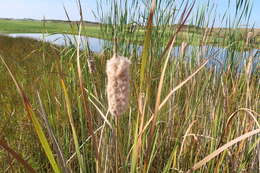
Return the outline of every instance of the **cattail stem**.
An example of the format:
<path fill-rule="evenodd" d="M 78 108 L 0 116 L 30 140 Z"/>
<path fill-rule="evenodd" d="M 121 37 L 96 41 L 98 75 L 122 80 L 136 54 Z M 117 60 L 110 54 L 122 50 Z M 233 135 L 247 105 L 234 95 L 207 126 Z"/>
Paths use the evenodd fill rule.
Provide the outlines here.
<path fill-rule="evenodd" d="M 119 131 L 120 127 L 119 126 L 119 116 L 123 114 L 126 110 L 128 106 L 128 102 L 130 89 L 130 79 L 129 70 L 130 62 L 126 57 L 118 56 L 114 54 L 114 56 L 107 62 L 106 71 L 108 79 L 107 86 L 107 93 L 109 109 L 110 113 L 114 116 L 115 120 L 114 136 L 115 150 L 115 172 L 118 173 L 119 171 L 119 167 L 121 163 L 121 159 L 119 149 L 119 137 L 120 139 Z"/>
<path fill-rule="evenodd" d="M 118 145 L 119 140 L 118 137 L 119 139 L 118 132 L 118 117 L 115 117 L 115 141 L 116 155 L 116 173 L 120 172 L 118 171 L 119 167 L 119 163 L 117 162 L 119 162 L 119 158 Z"/>

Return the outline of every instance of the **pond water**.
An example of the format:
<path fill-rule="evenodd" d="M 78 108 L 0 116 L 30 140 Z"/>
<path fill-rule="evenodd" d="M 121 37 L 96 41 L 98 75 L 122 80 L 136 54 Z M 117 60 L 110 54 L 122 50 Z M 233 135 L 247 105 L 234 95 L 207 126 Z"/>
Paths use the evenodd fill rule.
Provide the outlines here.
<path fill-rule="evenodd" d="M 4 34 L 11 37 L 20 37 L 33 38 L 38 40 L 42 40 L 58 45 L 64 46 L 68 46 L 72 44 L 77 46 L 77 42 L 78 36 L 74 35 L 66 34 L 49 34 L 31 33 L 14 33 L 10 34 Z M 95 52 L 100 52 L 102 51 L 102 47 L 104 40 L 96 38 L 88 37 L 81 36 L 81 40 L 83 44 L 80 45 L 85 45 L 84 42 L 88 41 L 90 49 Z M 83 46 L 80 47 L 83 48 Z"/>
<path fill-rule="evenodd" d="M 241 52 L 235 51 L 231 53 L 228 49 L 210 45 L 201 47 L 188 45 L 185 51 L 185 59 L 190 60 L 192 59 L 189 57 L 197 57 L 210 58 L 213 54 L 217 52 L 217 53 L 214 57 L 218 59 L 212 60 L 207 65 L 211 67 L 213 66 L 219 69 L 224 64 L 228 57 L 235 57 L 240 63 L 239 68 L 241 69 L 248 58 L 248 57 L 252 56 L 254 57 L 253 62 L 253 70 L 259 70 L 260 58 L 260 49 L 253 49 L 249 51 Z M 42 40 L 53 43 L 57 45 L 67 46 L 72 45 L 76 45 L 78 37 L 77 35 L 63 34 L 53 34 L 49 35 L 45 34 L 29 33 L 15 33 L 13 34 L 4 34 L 13 37 L 24 37 L 33 38 L 38 40 Z M 97 53 L 103 51 L 107 44 L 111 44 L 111 42 L 106 40 L 96 38 L 81 36 L 81 43 L 80 49 L 84 49 L 88 42 L 90 50 Z M 142 46 L 130 44 L 132 45 L 125 46 L 132 51 L 136 50 L 137 54 L 141 55 Z M 177 46 L 172 49 L 172 56 L 177 57 L 180 55 L 181 47 Z"/>

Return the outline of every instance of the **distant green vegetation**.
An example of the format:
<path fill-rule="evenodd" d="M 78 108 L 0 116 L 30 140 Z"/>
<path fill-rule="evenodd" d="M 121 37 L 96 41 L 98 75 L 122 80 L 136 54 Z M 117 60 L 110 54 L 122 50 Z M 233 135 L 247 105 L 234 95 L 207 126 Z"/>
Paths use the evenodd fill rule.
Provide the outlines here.
<path fill-rule="evenodd" d="M 69 23 L 61 22 L 48 21 L 44 22 L 40 21 L 36 21 L 16 20 L 2 20 L 4 19 L 0 20 L 0 33 L 51 33 L 49 34 L 56 33 L 73 34 L 77 34 L 77 27 L 74 23 L 74 25 L 70 25 Z M 83 31 L 85 35 L 92 37 L 100 37 L 100 34 L 99 25 L 90 24 L 86 24 Z"/>
<path fill-rule="evenodd" d="M 54 34 L 52 33 L 73 34 L 78 34 L 78 27 L 75 22 L 50 21 L 46 21 L 24 20 L 8 20 L 0 19 L 0 33 L 47 33 Z M 228 36 L 230 35 L 230 32 L 236 33 L 236 39 L 239 44 L 243 44 L 246 39 L 246 29 L 236 29 L 232 30 L 228 29 L 214 28 L 211 31 L 209 27 L 207 30 L 210 31 L 209 35 L 207 37 L 207 41 L 203 44 L 227 45 Z M 191 26 L 185 25 L 181 31 L 178 35 L 177 40 L 177 44 L 181 44 L 183 42 L 187 42 L 192 45 L 199 45 L 203 40 L 204 35 L 206 28 L 202 28 Z M 82 28 L 82 34 L 86 36 L 105 39 L 112 40 L 112 31 L 109 25 L 103 25 L 95 23 L 89 23 L 85 22 Z M 145 28 L 141 26 L 138 26 L 134 29 L 137 31 L 135 39 L 131 38 L 131 31 L 129 31 L 132 25 L 125 25 L 124 30 L 129 33 L 124 35 L 125 39 L 140 44 L 143 42 L 144 36 L 144 32 Z M 178 25 L 173 25 L 175 26 L 165 28 L 161 27 L 153 27 L 153 31 L 154 30 L 160 34 L 163 32 L 163 36 L 162 40 L 166 40 L 171 34 L 173 29 L 177 29 Z M 260 29 L 255 29 L 255 40 L 250 47 L 259 48 L 260 38 Z"/>
<path fill-rule="evenodd" d="M 14 71 L 15 75 L 20 78 L 21 74 L 25 80 L 21 80 L 23 85 L 27 87 L 29 92 L 36 88 L 40 89 L 39 86 L 35 85 L 37 80 L 41 80 L 41 76 L 43 71 L 48 67 L 50 68 L 53 63 L 60 57 L 60 51 L 61 47 L 58 47 L 48 43 L 43 44 L 43 43 L 33 39 L 25 38 L 13 38 L 5 36 L 0 36 L 0 55 L 4 57 L 6 61 Z M 1 81 L 0 90 L 5 91 L 0 94 L 0 105 L 4 107 L 4 105 L 8 107 L 8 105 L 2 103 L 14 102 L 20 98 L 13 92 L 15 88 L 11 87 L 10 78 L 3 73 L 0 73 L 0 77 Z M 10 97 L 3 97 L 7 92 Z M 3 68 L 0 68 L 0 71 L 3 72 Z M 2 110 L 0 110 L 0 113 L 3 113 Z"/>

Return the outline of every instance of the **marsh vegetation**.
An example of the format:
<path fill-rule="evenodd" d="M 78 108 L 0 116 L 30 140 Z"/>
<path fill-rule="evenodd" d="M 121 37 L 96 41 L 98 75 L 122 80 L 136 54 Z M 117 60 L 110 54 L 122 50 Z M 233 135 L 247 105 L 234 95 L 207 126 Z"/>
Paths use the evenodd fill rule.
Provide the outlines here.
<path fill-rule="evenodd" d="M 105 43 L 106 48 L 100 52 L 91 51 L 87 42 L 73 37 L 77 44 L 66 47 L 27 38 L 15 38 L 0 36 L 0 166 L 0 172 L 79 172 L 83 173 L 100 172 L 144 172 L 216 172 L 259 172 L 260 167 L 259 152 L 260 147 L 259 140 L 260 85 L 259 52 L 257 48 L 257 39 L 252 41 L 241 40 L 241 33 L 235 29 L 243 20 L 247 20 L 250 12 L 250 1 L 235 0 L 238 21 L 228 27 L 225 32 L 218 32 L 214 28 L 214 18 L 210 15 L 212 11 L 211 6 L 194 6 L 195 1 L 181 1 L 177 3 L 171 0 L 145 1 L 148 8 L 141 8 L 144 1 L 125 1 L 103 0 L 98 2 L 100 21 L 106 24 L 100 26 L 99 38 L 109 37 L 109 41 Z M 107 82 L 106 63 L 115 54 L 127 57 L 131 61 L 129 103 L 127 110 L 121 116 L 113 116 L 109 111 L 106 88 Z M 69 24 L 79 36 L 89 27 L 82 22 L 77 25 Z M 131 30 L 125 29 L 126 25 L 138 19 L 143 19 L 144 25 Z M 208 29 L 198 30 L 191 27 L 183 32 L 184 24 Z M 210 49 L 209 44 L 221 49 Z M 214 34 L 223 34 L 222 39 Z M 251 29 L 244 29 L 246 34 Z M 137 39 L 139 44 L 133 44 Z M 187 49 L 191 44 L 193 49 Z M 141 43 L 142 49 L 138 49 Z"/>

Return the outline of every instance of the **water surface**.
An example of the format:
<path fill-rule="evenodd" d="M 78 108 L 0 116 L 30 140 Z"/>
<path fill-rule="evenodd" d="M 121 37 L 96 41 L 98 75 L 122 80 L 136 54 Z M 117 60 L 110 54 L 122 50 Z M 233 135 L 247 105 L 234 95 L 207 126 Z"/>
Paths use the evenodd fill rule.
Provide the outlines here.
<path fill-rule="evenodd" d="M 72 45 L 76 46 L 78 37 L 77 35 L 65 34 L 49 34 L 31 33 L 13 33 L 11 34 L 5 34 L 5 35 L 16 38 L 17 37 L 22 37 L 31 38 L 52 43 L 57 45 L 66 46 Z M 81 36 L 81 48 L 83 49 L 86 42 L 87 41 L 88 41 L 90 49 L 95 52 L 101 52 L 102 50 L 102 46 L 104 42 L 104 40 L 96 38 Z"/>
<path fill-rule="evenodd" d="M 260 49 L 254 49 L 247 51 L 242 52 L 236 51 L 230 51 L 229 49 L 210 45 L 202 46 L 193 46 L 189 45 L 186 49 L 185 54 L 183 58 L 188 61 L 190 61 L 193 59 L 190 57 L 201 58 L 210 58 L 214 55 L 215 59 L 211 60 L 208 64 L 209 67 L 215 67 L 219 69 L 224 66 L 229 58 L 233 58 L 233 61 L 239 62 L 239 68 L 241 69 L 248 59 L 248 57 L 253 56 L 253 70 L 259 69 L 260 59 Z M 42 40 L 48 42 L 58 45 L 64 46 L 77 45 L 77 41 L 79 37 L 77 35 L 63 34 L 50 34 L 28 33 L 15 33 L 13 34 L 4 34 L 13 37 L 22 37 L 33 38 L 38 40 Z M 86 48 L 87 42 L 91 51 L 98 53 L 106 49 L 106 45 L 111 44 L 111 42 L 106 40 L 91 37 L 81 36 L 79 41 L 81 42 L 80 47 L 82 49 Z M 141 55 L 142 48 L 143 47 L 139 45 L 130 44 L 126 45 L 119 45 L 126 47 L 122 50 L 130 50 L 130 53 L 134 51 L 139 55 Z M 179 57 L 181 49 L 179 46 L 175 46 L 171 53 L 172 57 Z"/>

